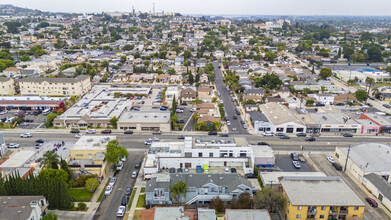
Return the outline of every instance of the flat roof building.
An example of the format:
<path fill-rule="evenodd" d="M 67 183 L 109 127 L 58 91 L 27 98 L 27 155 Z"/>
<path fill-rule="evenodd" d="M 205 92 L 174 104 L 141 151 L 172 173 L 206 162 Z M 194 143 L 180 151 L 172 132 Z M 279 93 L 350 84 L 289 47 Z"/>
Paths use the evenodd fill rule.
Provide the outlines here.
<path fill-rule="evenodd" d="M 48 203 L 44 196 L 0 196 L 0 213 L 1 219 L 24 219 L 28 220 L 35 219 L 41 219 L 46 213 L 49 204 Z"/>
<path fill-rule="evenodd" d="M 272 219 L 269 213 L 266 209 L 226 209 L 225 218 L 225 220 L 270 220 Z"/>
<path fill-rule="evenodd" d="M 119 129 L 123 130 L 144 131 L 160 131 L 165 132 L 171 130 L 171 126 L 170 121 L 171 119 L 169 111 L 125 111 L 121 116 L 118 121 L 118 125 Z"/>

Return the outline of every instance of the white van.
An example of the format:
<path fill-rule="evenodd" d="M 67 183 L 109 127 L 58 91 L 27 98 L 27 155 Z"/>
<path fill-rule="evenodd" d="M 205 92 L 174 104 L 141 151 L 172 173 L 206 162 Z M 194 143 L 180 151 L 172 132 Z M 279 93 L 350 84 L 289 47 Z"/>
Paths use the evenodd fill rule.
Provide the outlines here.
<path fill-rule="evenodd" d="M 47 115 L 52 111 L 50 109 L 46 109 L 42 112 L 43 115 Z"/>
<path fill-rule="evenodd" d="M 122 170 L 123 166 L 124 166 L 122 161 L 119 161 L 118 165 L 117 163 L 117 171 L 118 171 Z"/>

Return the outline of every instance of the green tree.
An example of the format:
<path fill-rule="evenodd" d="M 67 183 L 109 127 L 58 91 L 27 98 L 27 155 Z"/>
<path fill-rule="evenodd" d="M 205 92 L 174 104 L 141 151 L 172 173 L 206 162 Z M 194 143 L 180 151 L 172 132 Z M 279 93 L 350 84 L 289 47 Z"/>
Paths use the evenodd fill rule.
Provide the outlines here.
<path fill-rule="evenodd" d="M 121 56 L 121 63 L 125 63 L 126 61 L 126 56 Z"/>
<path fill-rule="evenodd" d="M 110 125 L 114 128 L 116 129 L 117 127 L 118 118 L 114 116 L 114 117 L 110 119 Z"/>
<path fill-rule="evenodd" d="M 188 75 L 189 79 L 189 84 L 192 85 L 193 85 L 194 81 L 194 77 L 192 73 L 190 71 Z"/>
<path fill-rule="evenodd" d="M 368 48 L 367 52 L 368 56 L 368 60 L 372 61 L 373 62 L 380 62 L 384 61 L 382 59 L 381 49 L 380 45 L 376 44 L 374 44 Z"/>
<path fill-rule="evenodd" d="M 254 80 L 255 87 L 265 87 L 269 89 L 279 89 L 282 84 L 282 82 L 278 76 L 279 75 L 274 74 L 270 74 L 268 73 L 261 77 L 255 77 Z"/>
<path fill-rule="evenodd" d="M 94 192 L 99 185 L 98 179 L 97 181 L 95 178 L 90 178 L 88 179 L 87 179 L 85 187 L 86 190 L 90 192 Z"/>
<path fill-rule="evenodd" d="M 326 67 L 327 68 L 322 68 L 320 71 L 320 72 L 319 76 L 323 79 L 325 79 L 332 76 L 332 70 L 330 68 Z"/>
<path fill-rule="evenodd" d="M 265 187 L 260 191 L 258 191 L 254 197 L 254 208 L 259 209 L 267 209 L 270 213 L 274 213 L 278 211 L 279 210 L 283 210 L 284 207 L 286 203 L 286 199 L 285 198 L 282 194 L 277 192 L 270 188 L 266 187 Z"/>
<path fill-rule="evenodd" d="M 367 77 L 365 81 L 366 86 L 366 90 L 368 94 L 371 89 L 374 84 L 375 86 L 375 82 L 374 78 L 370 77 Z"/>
<path fill-rule="evenodd" d="M 120 158 L 126 157 L 127 158 L 129 154 L 126 148 L 119 146 L 117 140 L 110 140 L 106 146 L 106 159 L 107 161 L 115 164 L 119 162 Z"/>
<path fill-rule="evenodd" d="M 81 202 L 79 203 L 78 204 L 78 210 L 79 210 L 83 211 L 87 209 L 87 207 L 86 203 L 82 202 Z"/>
<path fill-rule="evenodd" d="M 65 181 L 68 182 L 68 181 L 72 176 L 72 172 L 68 167 L 68 165 L 66 161 L 61 158 L 60 163 L 60 169 L 64 170 L 68 175 L 68 180 Z"/>
<path fill-rule="evenodd" d="M 44 125 L 48 128 L 53 126 L 53 121 L 58 115 L 55 113 L 51 113 L 47 115 L 46 122 L 44 122 Z"/>
<path fill-rule="evenodd" d="M 367 100 L 367 93 L 366 91 L 362 89 L 359 89 L 355 91 L 355 97 L 356 97 L 358 101 L 363 101 Z"/>
<path fill-rule="evenodd" d="M 43 156 L 42 158 L 43 162 L 47 168 L 51 168 L 56 169 L 58 168 L 57 164 L 59 163 L 59 155 L 55 153 L 52 151 L 47 151 Z"/>
<path fill-rule="evenodd" d="M 218 212 L 224 212 L 225 208 L 224 203 L 220 198 L 220 197 L 217 196 L 211 200 L 211 204 L 213 208 L 214 209 Z"/>
<path fill-rule="evenodd" d="M 25 62 L 26 61 L 30 61 L 31 60 L 29 55 L 22 55 L 24 56 L 20 57 L 20 61 Z"/>
<path fill-rule="evenodd" d="M 44 216 L 43 216 L 42 220 L 58 220 L 58 216 L 56 214 L 48 213 Z"/>
<path fill-rule="evenodd" d="M 177 200 L 179 204 L 180 202 L 181 204 L 181 200 L 180 198 L 182 193 L 186 199 L 187 187 L 187 186 L 185 182 L 181 181 L 178 181 L 180 182 L 176 182 L 172 187 L 171 185 L 170 190 L 173 194 L 172 193 L 173 198 Z"/>
<path fill-rule="evenodd" d="M 65 182 L 67 182 L 69 178 L 68 173 L 64 170 L 60 169 L 56 169 L 48 168 L 47 169 L 43 169 L 39 174 L 40 175 L 42 175 L 49 179 L 51 178 L 55 178 L 55 177 L 59 178 Z"/>
<path fill-rule="evenodd" d="M 175 95 L 174 95 L 172 103 L 171 111 L 171 115 L 177 114 L 176 113 L 177 106 L 176 99 Z"/>
<path fill-rule="evenodd" d="M 253 207 L 253 201 L 249 193 L 241 193 L 238 198 L 238 208 L 241 209 L 252 209 Z"/>

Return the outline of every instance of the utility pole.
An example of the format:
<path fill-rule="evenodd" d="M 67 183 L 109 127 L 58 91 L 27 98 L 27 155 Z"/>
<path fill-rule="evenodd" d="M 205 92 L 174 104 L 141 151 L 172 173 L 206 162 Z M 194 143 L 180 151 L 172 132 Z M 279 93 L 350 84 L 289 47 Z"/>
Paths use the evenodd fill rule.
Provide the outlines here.
<path fill-rule="evenodd" d="M 348 160 L 351 147 L 351 145 L 349 145 L 347 156 L 345 163 L 344 172 L 346 171 L 347 165 Z"/>

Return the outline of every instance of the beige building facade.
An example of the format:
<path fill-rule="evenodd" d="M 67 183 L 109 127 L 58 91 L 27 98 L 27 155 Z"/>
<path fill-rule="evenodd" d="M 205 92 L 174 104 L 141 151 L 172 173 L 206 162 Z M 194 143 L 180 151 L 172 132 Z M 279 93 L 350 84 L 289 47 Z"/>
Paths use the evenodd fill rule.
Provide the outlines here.
<path fill-rule="evenodd" d="M 15 83 L 14 79 L 10 78 L 2 77 L 0 77 L 0 95 L 15 95 L 16 93 Z"/>

